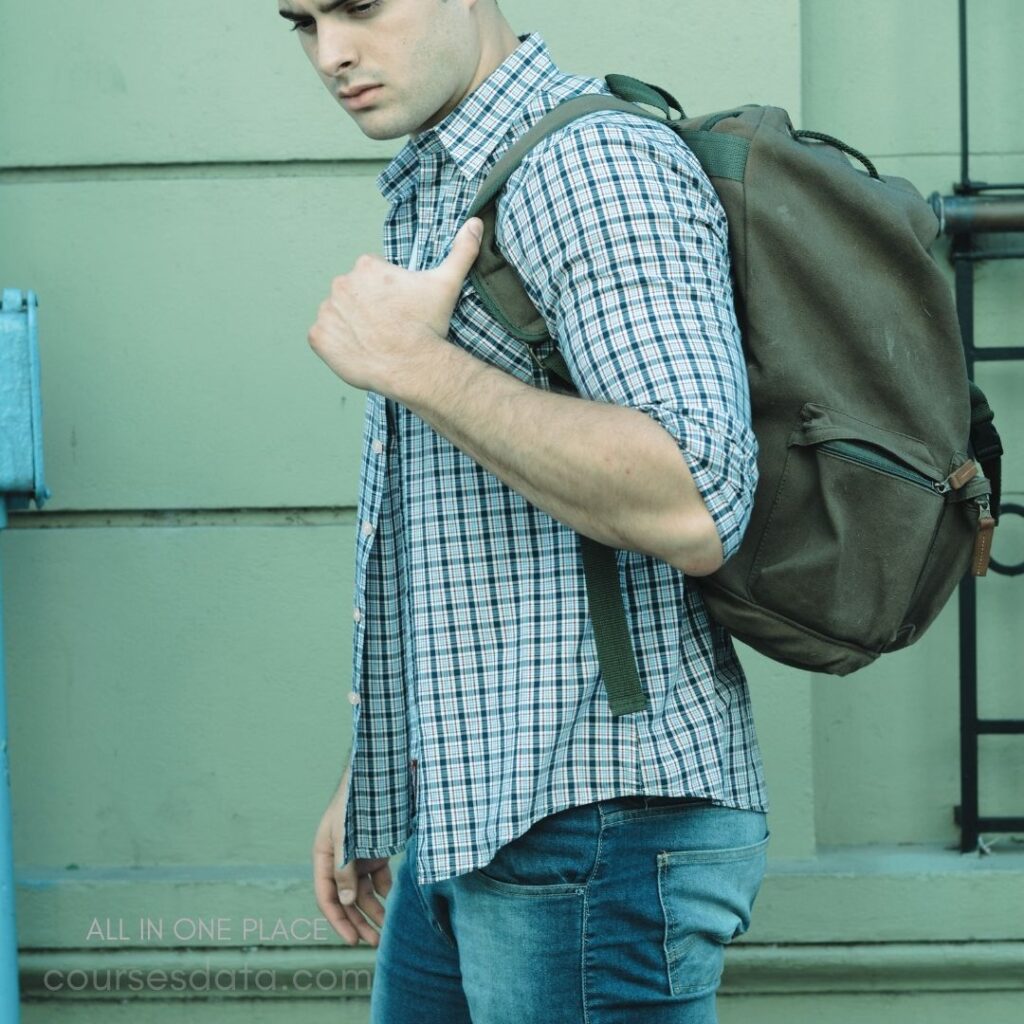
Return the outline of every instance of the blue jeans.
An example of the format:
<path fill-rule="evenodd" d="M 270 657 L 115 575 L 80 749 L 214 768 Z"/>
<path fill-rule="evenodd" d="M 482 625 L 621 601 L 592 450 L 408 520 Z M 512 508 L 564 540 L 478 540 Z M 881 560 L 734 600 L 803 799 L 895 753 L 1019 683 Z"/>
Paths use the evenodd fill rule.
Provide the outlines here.
<path fill-rule="evenodd" d="M 387 898 L 371 995 L 370 1024 L 573 1024 L 713 1024 L 726 944 L 747 930 L 765 869 L 769 833 L 764 812 L 721 807 L 693 797 L 624 796 L 578 806 L 545 817 L 503 847 L 485 867 L 421 887 L 415 880 L 415 834 L 406 849 Z"/>

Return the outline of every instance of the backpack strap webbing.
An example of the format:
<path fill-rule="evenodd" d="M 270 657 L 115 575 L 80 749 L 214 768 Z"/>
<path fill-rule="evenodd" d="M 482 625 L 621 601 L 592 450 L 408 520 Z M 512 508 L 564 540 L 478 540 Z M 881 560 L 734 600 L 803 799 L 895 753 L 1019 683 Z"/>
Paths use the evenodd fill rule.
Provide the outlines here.
<path fill-rule="evenodd" d="M 578 118 L 603 110 L 619 110 L 667 124 L 664 117 L 647 112 L 632 102 L 603 94 L 588 94 L 564 100 L 546 114 L 502 155 L 485 178 L 466 215 L 466 219 L 479 216 L 485 226 L 479 254 L 468 276 L 474 289 L 489 312 L 511 335 L 531 346 L 547 340 L 549 336 L 545 321 L 529 298 L 517 273 L 497 248 L 496 237 L 497 201 L 505 184 L 531 150 L 540 142 Z"/>
<path fill-rule="evenodd" d="M 581 117 L 604 110 L 616 110 L 643 117 L 673 128 L 697 157 L 708 177 L 743 181 L 749 149 L 748 140 L 703 129 L 675 129 L 673 120 L 645 110 L 630 100 L 603 94 L 585 94 L 562 101 L 540 119 L 502 155 L 487 175 L 465 217 L 479 217 L 485 225 L 479 255 L 468 275 L 475 291 L 490 314 L 514 337 L 532 347 L 546 341 L 550 336 L 543 318 L 529 298 L 516 271 L 505 259 L 496 244 L 497 201 L 505 184 L 531 150 L 547 137 Z M 617 90 L 626 90 L 625 82 L 635 82 L 636 95 L 653 88 L 626 76 L 609 75 L 606 80 Z M 561 374 L 563 363 L 550 368 Z"/>
<path fill-rule="evenodd" d="M 496 245 L 497 200 L 508 180 L 526 156 L 541 141 L 578 118 L 604 110 L 623 111 L 671 126 L 669 105 L 683 113 L 677 101 L 665 91 L 627 76 L 610 75 L 605 79 L 615 95 L 587 94 L 562 101 L 519 138 L 499 159 L 485 178 L 466 216 L 481 218 L 484 228 L 480 252 L 469 275 L 474 290 L 493 318 L 514 337 L 525 343 L 533 360 L 547 372 L 553 390 L 578 394 L 564 358 L 554 345 L 541 357 L 536 349 L 551 338 L 545 320 L 529 297 L 516 271 L 507 261 Z M 613 717 L 649 708 L 649 700 L 641 684 L 621 591 L 615 550 L 589 537 L 579 535 L 590 613 L 600 669 Z M 692 149 L 709 176 L 743 180 L 749 145 L 746 141 L 704 130 L 679 132 Z M 662 114 L 653 114 L 636 105 L 641 102 L 657 107 Z"/>
<path fill-rule="evenodd" d="M 529 298 L 517 273 L 496 246 L 496 202 L 506 182 L 528 153 L 544 139 L 576 119 L 601 110 L 621 110 L 667 124 L 664 117 L 644 111 L 634 103 L 614 96 L 591 94 L 572 98 L 557 105 L 511 146 L 488 173 L 466 217 L 479 216 L 485 225 L 479 256 L 469 275 L 474 289 L 493 317 L 513 336 L 526 343 L 533 360 L 560 380 L 558 390 L 577 393 L 568 368 L 557 348 L 540 358 L 533 347 L 550 338 L 546 323 Z M 641 685 L 622 597 L 615 550 L 587 536 L 579 535 L 589 608 L 600 670 L 613 717 L 648 708 L 649 700 Z"/>

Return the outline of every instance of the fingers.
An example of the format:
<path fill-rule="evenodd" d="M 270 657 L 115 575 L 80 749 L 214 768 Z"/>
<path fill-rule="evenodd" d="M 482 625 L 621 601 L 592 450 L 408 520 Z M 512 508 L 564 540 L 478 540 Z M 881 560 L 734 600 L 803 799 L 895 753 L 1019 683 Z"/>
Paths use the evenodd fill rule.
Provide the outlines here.
<path fill-rule="evenodd" d="M 390 891 L 391 879 L 390 868 L 386 866 L 357 876 L 356 861 L 339 868 L 334 867 L 332 854 L 325 849 L 314 850 L 314 888 L 319 909 L 336 933 L 350 945 L 357 945 L 360 939 L 375 947 L 379 944 L 379 933 L 374 925 L 382 928 L 385 910 L 374 892 L 374 873 L 384 879 L 386 891 Z"/>
<path fill-rule="evenodd" d="M 383 922 L 385 910 L 375 893 L 375 886 L 374 881 L 370 873 L 359 875 L 356 904 L 379 928 L 383 926 Z"/>
<path fill-rule="evenodd" d="M 374 887 L 380 897 L 386 899 L 392 887 L 392 875 L 389 861 L 385 861 L 381 866 L 370 872 L 374 882 Z"/>
<path fill-rule="evenodd" d="M 357 876 L 354 862 L 335 870 L 336 885 L 341 908 L 348 922 L 369 945 L 376 946 L 379 942 L 378 932 L 366 918 L 367 914 L 379 919 L 379 924 L 383 923 L 383 908 L 373 895 L 372 884 L 368 874 Z M 355 945 L 358 939 L 350 943 Z"/>
<path fill-rule="evenodd" d="M 313 855 L 314 889 L 318 907 L 323 915 L 338 935 L 351 945 L 357 944 L 359 933 L 351 922 L 338 897 L 338 888 L 334 876 L 333 855 L 330 850 L 315 849 Z"/>

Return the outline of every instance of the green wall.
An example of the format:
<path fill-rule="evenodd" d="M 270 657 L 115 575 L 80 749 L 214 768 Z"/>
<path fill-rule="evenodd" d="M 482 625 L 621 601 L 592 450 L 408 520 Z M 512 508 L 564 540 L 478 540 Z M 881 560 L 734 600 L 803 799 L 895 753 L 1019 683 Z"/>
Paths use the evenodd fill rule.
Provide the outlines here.
<path fill-rule="evenodd" d="M 32 2 L 5 17 L 0 35 L 0 284 L 39 292 L 47 482 L 54 495 L 42 512 L 15 513 L 1 538 L 19 930 L 26 1021 L 365 1020 L 372 948 L 247 931 L 316 917 L 307 859 L 313 833 L 348 751 L 353 528 L 364 395 L 333 376 L 309 349 L 305 334 L 332 276 L 379 247 L 384 205 L 372 180 L 401 143 L 367 141 L 318 83 L 269 0 Z M 958 853 L 959 728 L 955 606 L 951 605 L 920 644 L 844 680 L 793 672 L 745 650 L 772 803 L 770 865 L 750 930 L 730 949 L 720 1003 L 722 1021 L 1019 1021 L 1024 990 L 1024 836 L 996 836 L 990 856 Z M 631 73 L 671 89 L 692 114 L 757 100 L 787 107 L 796 125 L 836 134 L 927 193 L 948 192 L 959 173 L 955 0 L 720 0 L 654 0 L 630 9 L 608 0 L 580 19 L 578 6 L 501 0 L 515 31 L 541 31 L 562 68 L 586 74 Z M 1024 181 L 1024 79 L 1018 71 L 1024 8 L 1017 0 L 970 0 L 974 177 Z M 157 984 L 126 1005 L 97 1002 L 104 992 L 50 992 L 47 982 L 71 972 L 204 969 L 276 971 L 274 993 L 223 992 L 226 1003 L 191 1004 Z M 1021 582 L 993 575 L 980 583 L 982 714 L 1020 718 Z M 1019 345 L 1024 265 L 1007 262 L 978 269 L 978 342 Z M 983 814 L 1024 814 L 1024 742 L 998 736 L 982 740 Z M 1021 501 L 1024 367 L 980 368 L 1010 447 L 1006 492 Z M 350 972 L 302 997 L 283 985 L 306 969 Z M 1024 559 L 1024 529 L 1007 520 L 995 551 L 1004 562 Z M 139 936 L 139 918 L 164 923 L 164 936 Z M 219 931 L 203 943 L 188 930 L 200 920 Z"/>

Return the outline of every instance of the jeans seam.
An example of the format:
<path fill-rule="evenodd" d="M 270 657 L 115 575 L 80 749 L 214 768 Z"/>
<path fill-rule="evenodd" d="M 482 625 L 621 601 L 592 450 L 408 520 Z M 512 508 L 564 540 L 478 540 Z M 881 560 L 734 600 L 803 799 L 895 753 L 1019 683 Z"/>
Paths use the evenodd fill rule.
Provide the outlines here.
<path fill-rule="evenodd" d="M 430 909 L 423 894 L 421 886 L 416 877 L 415 865 L 411 865 L 408 872 L 413 886 L 417 893 L 423 911 L 428 921 L 433 928 L 452 949 L 457 951 L 457 946 L 447 934 L 437 921 Z"/>
<path fill-rule="evenodd" d="M 580 956 L 581 982 L 581 997 L 583 1016 L 583 1024 L 589 1024 L 590 1020 L 588 998 L 588 967 L 587 963 L 588 943 L 589 908 L 590 886 L 598 872 L 603 852 L 603 841 L 605 826 L 599 803 L 598 805 L 598 824 L 597 851 L 591 871 L 584 882 L 583 891 L 582 926 L 582 938 Z"/>

